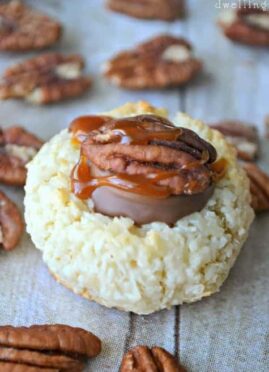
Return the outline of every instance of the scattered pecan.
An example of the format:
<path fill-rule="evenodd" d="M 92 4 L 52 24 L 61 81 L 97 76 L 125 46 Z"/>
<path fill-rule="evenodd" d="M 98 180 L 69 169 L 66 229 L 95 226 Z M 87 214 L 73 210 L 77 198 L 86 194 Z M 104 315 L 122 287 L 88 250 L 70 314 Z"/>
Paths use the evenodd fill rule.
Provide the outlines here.
<path fill-rule="evenodd" d="M 0 50 L 17 51 L 21 51 L 44 48 L 53 44 L 60 38 L 61 32 L 61 28 L 60 24 L 46 15 L 23 4 L 21 1 L 13 0 L 6 4 L 0 4 Z"/>
<path fill-rule="evenodd" d="M 25 165 L 32 159 L 43 143 L 42 141 L 33 134 L 20 127 L 17 126 L 4 129 L 0 129 L 0 182 L 10 185 L 18 186 L 22 186 L 25 184 L 27 171 Z"/>
<path fill-rule="evenodd" d="M 212 128 L 216 129 L 222 133 L 227 139 L 230 143 L 236 147 L 238 153 L 238 157 L 243 160 L 248 161 L 252 161 L 257 157 L 259 149 L 259 142 L 258 133 L 256 127 L 239 121 L 224 121 L 210 125 Z"/>
<path fill-rule="evenodd" d="M 59 53 L 47 53 L 30 59 L 15 65 L 6 70 L 0 83 L 0 99 L 17 98 L 23 98 L 32 103 L 37 104 L 45 104 L 62 100 L 80 95 L 89 88 L 91 82 L 89 78 L 81 75 L 84 64 L 82 57 L 78 55 L 73 55 L 65 56 Z"/>
<path fill-rule="evenodd" d="M 120 372 L 143 372 L 141 371 L 150 372 L 184 372 L 186 371 L 178 362 L 174 357 L 163 348 L 157 347 L 150 348 L 146 346 L 136 346 L 130 350 L 124 355 L 120 369 Z"/>
<path fill-rule="evenodd" d="M 171 86 L 179 86 L 187 83 L 196 76 L 202 67 L 201 61 L 193 57 L 191 45 L 183 39 L 167 35 L 161 35 L 139 45 L 132 50 L 121 52 L 105 64 L 104 76 L 114 84 L 124 88 L 133 89 L 163 88 Z"/>
<path fill-rule="evenodd" d="M 3 372 L 64 372 L 64 370 L 57 369 L 51 368 L 40 368 L 35 366 L 35 367 L 23 364 L 14 363 L 2 362 L 0 360 L 0 371 Z M 66 370 L 66 372 L 78 372 L 76 371 Z"/>
<path fill-rule="evenodd" d="M 0 191 L 0 243 L 6 251 L 11 250 L 15 248 L 19 242 L 23 233 L 24 225 L 21 215 L 17 207 L 4 193 Z"/>
<path fill-rule="evenodd" d="M 107 7 L 112 10 L 118 12 L 126 14 L 133 17 L 145 19 L 158 19 L 168 21 L 172 21 L 176 19 L 184 16 L 185 11 L 184 0 L 127 0 L 107 0 Z"/>
<path fill-rule="evenodd" d="M 265 119 L 265 124 L 264 122 L 265 126 L 265 136 L 268 140 L 269 138 L 269 115 L 267 115 Z"/>
<path fill-rule="evenodd" d="M 22 349 L 45 352 L 60 353 L 72 357 L 77 356 L 82 357 L 93 357 L 98 355 L 101 350 L 101 342 L 99 338 L 90 332 L 83 329 L 59 324 L 53 325 L 36 325 L 29 327 L 0 326 L 0 347 L 9 347 L 18 349 Z"/>
<path fill-rule="evenodd" d="M 219 20 L 219 23 L 223 30 L 225 35 L 232 40 L 238 42 L 254 46 L 269 46 L 269 11 L 257 6 L 253 5 L 246 7 L 242 7 L 236 10 L 234 8 L 224 12 L 223 13 Z"/>
<path fill-rule="evenodd" d="M 252 196 L 252 206 L 255 211 L 258 212 L 269 210 L 269 175 L 262 171 L 256 164 L 250 162 L 243 163 L 244 170 L 245 169 L 250 180 L 250 188 Z"/>
<path fill-rule="evenodd" d="M 42 352 L 11 348 L 3 347 L 0 346 L 0 361 L 12 363 L 18 363 L 45 368 L 45 367 L 52 368 L 56 368 L 66 370 L 82 371 L 83 367 L 83 363 L 81 361 L 77 360 L 65 355 L 61 355 L 47 354 Z"/>
<path fill-rule="evenodd" d="M 208 167 L 208 164 L 214 162 L 216 158 L 216 152 L 213 146 L 203 140 L 192 131 L 184 128 L 180 128 L 180 134 L 176 140 L 166 141 L 158 139 L 157 132 L 164 132 L 169 133 L 177 129 L 168 120 L 152 115 L 142 115 L 134 117 L 108 121 L 97 131 L 92 131 L 82 145 L 82 149 L 83 153 L 95 166 L 103 171 L 108 171 L 116 174 L 123 173 L 132 175 L 153 173 L 157 170 L 171 171 L 175 171 L 176 175 L 160 180 L 158 184 L 164 186 L 169 186 L 173 195 L 188 194 L 194 194 L 204 191 L 212 182 L 212 173 Z M 142 136 L 144 136 L 150 133 L 149 138 L 146 142 L 140 143 L 130 143 L 127 145 L 119 142 L 118 126 L 126 122 L 137 125 Z M 196 160 L 201 160 L 205 153 L 208 154 L 208 158 L 201 162 Z"/>
<path fill-rule="evenodd" d="M 29 327 L 0 326 L 0 369 L 4 371 L 11 371 L 14 369 L 9 369 L 12 364 L 18 368 L 13 371 L 21 372 L 28 371 L 25 367 L 30 367 L 29 371 L 37 371 L 79 372 L 83 370 L 85 359 L 96 356 L 101 352 L 101 341 L 92 333 L 80 328 L 75 328 L 68 325 L 37 325 Z"/>

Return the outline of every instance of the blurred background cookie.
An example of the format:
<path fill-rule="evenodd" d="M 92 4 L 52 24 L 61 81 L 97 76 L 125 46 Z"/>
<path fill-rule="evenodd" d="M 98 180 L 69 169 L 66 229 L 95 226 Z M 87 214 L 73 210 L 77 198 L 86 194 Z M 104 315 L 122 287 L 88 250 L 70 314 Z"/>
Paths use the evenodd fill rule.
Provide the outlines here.
<path fill-rule="evenodd" d="M 127 50 L 119 53 L 114 57 L 108 61 L 104 67 L 104 75 L 111 83 L 127 89 L 156 89 L 176 86 L 180 86 L 186 84 L 196 76 L 202 70 L 202 62 L 193 56 L 192 48 L 191 44 L 184 39 L 168 35 L 160 35 L 143 43 L 138 45 L 133 49 Z"/>
<path fill-rule="evenodd" d="M 80 95 L 86 91 L 90 87 L 91 83 L 90 77 L 82 76 L 82 70 L 84 66 L 83 58 L 79 55 L 72 55 L 64 56 L 63 54 L 54 52 L 40 55 L 15 65 L 6 70 L 0 83 L 0 99 L 17 98 L 24 99 L 34 104 L 46 104 L 59 101 Z"/>
<path fill-rule="evenodd" d="M 29 7 L 18 0 L 13 0 L 8 3 L 0 4 L 0 50 L 13 51 L 21 51 L 39 49 L 47 47 L 58 41 L 61 35 L 61 25 L 57 21 L 42 13 Z"/>

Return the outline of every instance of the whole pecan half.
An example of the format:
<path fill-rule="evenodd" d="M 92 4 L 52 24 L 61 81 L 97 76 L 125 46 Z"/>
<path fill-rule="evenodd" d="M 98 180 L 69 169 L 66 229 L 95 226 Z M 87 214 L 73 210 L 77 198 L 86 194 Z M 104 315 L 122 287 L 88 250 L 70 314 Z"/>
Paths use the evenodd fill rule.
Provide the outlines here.
<path fill-rule="evenodd" d="M 35 351 L 57 353 L 71 356 L 88 357 L 96 357 L 101 351 L 101 342 L 99 338 L 92 333 L 83 329 L 60 324 L 55 324 L 51 325 L 35 325 L 28 327 L 0 326 L 0 347 L 8 347 L 18 349 L 23 349 Z"/>
<path fill-rule="evenodd" d="M 53 325 L 36 325 L 29 327 L 0 326 L 0 371 L 12 371 L 25 372 L 32 371 L 76 372 L 82 371 L 87 357 L 90 358 L 98 355 L 101 350 L 101 343 L 100 339 L 90 332 L 83 329 L 60 324 Z M 10 368 L 13 364 L 14 369 Z"/>
<path fill-rule="evenodd" d="M 127 352 L 124 356 L 120 368 L 120 372 L 186 372 L 185 368 L 182 367 L 173 356 L 164 349 L 159 347 L 150 348 L 146 346 L 136 346 Z"/>
<path fill-rule="evenodd" d="M 239 121 L 229 120 L 231 121 L 223 121 L 213 124 L 209 125 L 214 129 L 216 129 L 222 133 L 231 144 L 235 146 L 239 159 L 247 161 L 252 161 L 257 157 L 259 150 L 259 142 L 258 133 L 256 127 Z"/>
<path fill-rule="evenodd" d="M 191 45 L 186 40 L 168 35 L 161 35 L 137 46 L 132 50 L 121 52 L 105 64 L 104 76 L 114 84 L 124 88 L 133 89 L 164 88 L 171 86 L 179 86 L 187 83 L 195 77 L 201 69 L 202 65 L 201 61 L 193 57 Z"/>
<path fill-rule="evenodd" d="M 37 104 L 45 104 L 58 101 L 80 95 L 88 89 L 91 84 L 91 80 L 87 77 L 81 75 L 84 64 L 82 57 L 78 55 L 73 55 L 65 56 L 59 53 L 47 53 L 30 59 L 11 67 L 6 70 L 0 83 L 0 99 L 17 98 L 23 98 L 32 103 Z"/>
<path fill-rule="evenodd" d="M 70 357 L 66 355 L 52 354 L 47 354 L 41 351 L 33 351 L 21 349 L 2 347 L 0 345 L 0 361 L 11 363 L 19 363 L 27 365 L 34 366 L 42 368 L 55 368 L 63 370 L 67 370 L 82 371 L 83 367 L 83 363 L 79 360 Z"/>
<path fill-rule="evenodd" d="M 48 368 L 40 368 L 35 366 L 31 366 L 24 364 L 15 363 L 3 362 L 0 361 L 0 368 L 1 372 L 63 372 L 65 371 L 60 369 Z M 79 372 L 81 371 L 69 370 L 65 370 L 67 372 Z"/>
<path fill-rule="evenodd" d="M 263 171 L 255 164 L 251 162 L 244 162 L 243 166 L 250 180 L 250 189 L 252 197 L 252 207 L 256 212 L 260 212 L 269 210 L 269 175 Z"/>
<path fill-rule="evenodd" d="M 219 23 L 223 30 L 225 35 L 230 39 L 237 42 L 254 46 L 269 46 L 269 11 L 257 6 L 253 5 L 252 6 L 242 7 L 237 10 L 233 9 L 223 12 L 219 20 Z"/>
<path fill-rule="evenodd" d="M 0 245 L 2 245 L 5 250 L 9 251 L 15 248 L 19 242 L 23 233 L 24 225 L 21 215 L 17 207 L 4 193 L 0 191 Z"/>
<path fill-rule="evenodd" d="M 61 28 L 60 24 L 46 15 L 25 5 L 21 1 L 13 0 L 6 4 L 0 4 L 0 50 L 15 51 L 22 51 L 47 47 L 53 44 L 60 38 L 61 32 Z"/>
<path fill-rule="evenodd" d="M 216 151 L 212 145 L 202 139 L 192 131 L 184 128 L 176 128 L 167 120 L 157 116 L 149 115 L 142 115 L 133 117 L 108 121 L 98 130 L 91 132 L 87 138 L 82 144 L 82 150 L 85 155 L 95 166 L 103 171 L 107 171 L 115 174 L 144 175 L 161 170 L 168 171 L 175 171 L 174 175 L 158 181 L 158 185 L 169 186 L 173 195 L 200 193 L 209 187 L 212 182 L 212 173 L 208 165 L 216 160 Z M 138 126 L 138 131 L 137 136 L 146 137 L 146 141 L 131 142 L 126 144 L 126 140 L 120 141 L 120 131 L 116 128 L 127 123 L 129 127 L 133 124 Z M 168 135 L 178 130 L 181 132 L 175 140 L 166 140 L 160 139 L 159 132 L 164 132 Z"/>
<path fill-rule="evenodd" d="M 112 10 L 118 12 L 126 14 L 133 17 L 145 19 L 158 19 L 168 21 L 172 21 L 183 16 L 185 12 L 184 0 L 127 0 L 107 0 L 107 7 Z"/>
<path fill-rule="evenodd" d="M 0 182 L 10 185 L 18 186 L 22 186 L 25 184 L 27 171 L 25 166 L 34 156 L 41 147 L 43 143 L 40 139 L 33 134 L 18 126 L 2 129 L 0 127 Z"/>

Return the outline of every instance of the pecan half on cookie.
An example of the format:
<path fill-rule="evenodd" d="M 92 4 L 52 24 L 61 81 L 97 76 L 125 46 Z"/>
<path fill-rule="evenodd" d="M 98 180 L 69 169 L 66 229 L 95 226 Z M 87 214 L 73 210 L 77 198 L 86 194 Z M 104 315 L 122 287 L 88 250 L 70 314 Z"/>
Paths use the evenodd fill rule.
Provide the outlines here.
<path fill-rule="evenodd" d="M 184 16 L 185 11 L 184 0 L 127 0 L 107 0 L 107 7 L 112 10 L 121 13 L 134 17 L 138 18 L 147 19 L 158 19 L 166 21 L 172 21 L 176 19 Z"/>
<path fill-rule="evenodd" d="M 0 245 L 2 245 L 4 249 L 8 251 L 14 249 L 20 241 L 24 228 L 24 224 L 20 213 L 17 207 L 4 193 L 0 191 Z"/>
<path fill-rule="evenodd" d="M 33 134 L 18 126 L 2 129 L 0 127 L 0 182 L 14 186 L 22 186 L 25 184 L 27 171 L 25 166 L 34 156 L 41 147 L 43 143 L 40 139 Z"/>
<path fill-rule="evenodd" d="M 82 117 L 80 121 L 76 119 L 70 129 L 76 137 L 82 139 L 80 160 L 72 172 L 72 188 L 77 197 L 84 199 L 93 198 L 95 211 L 110 216 L 128 216 L 138 225 L 157 221 L 173 224 L 181 218 L 196 211 L 203 209 L 214 190 L 215 173 L 212 166 L 216 159 L 216 152 L 215 148 L 192 131 L 185 128 L 178 128 L 166 119 L 153 115 L 140 115 L 121 119 L 115 119 L 107 117 Z M 83 127 L 90 129 L 87 136 L 79 126 L 80 122 Z"/>
<path fill-rule="evenodd" d="M 22 372 L 25 365 L 35 367 L 34 371 L 41 371 L 46 368 L 56 371 L 72 371 L 77 372 L 82 371 L 84 364 L 86 358 L 90 358 L 98 355 L 101 350 L 101 341 L 92 333 L 80 328 L 76 328 L 66 325 L 57 324 L 53 325 L 39 325 L 28 327 L 20 327 L 4 326 L 0 327 L 0 363 L 6 363 L 7 365 L 14 363 L 20 366 Z"/>
<path fill-rule="evenodd" d="M 186 372 L 185 368 L 183 368 L 173 356 L 163 348 L 157 347 L 150 348 L 146 346 L 136 346 L 127 352 L 124 356 L 120 368 L 120 372 L 138 372 L 142 371 L 149 372 Z"/>
<path fill-rule="evenodd" d="M 219 19 L 219 24 L 223 30 L 225 35 L 230 39 L 237 42 L 254 46 L 269 46 L 269 11 L 257 6 L 253 5 L 253 6 L 242 7 L 238 9 L 231 9 L 223 12 Z"/>
<path fill-rule="evenodd" d="M 235 146 L 239 159 L 247 161 L 252 161 L 257 157 L 259 150 L 259 142 L 258 133 L 256 127 L 239 121 L 228 120 L 216 123 L 209 125 L 213 128 L 216 129 L 222 133 L 231 144 Z"/>
<path fill-rule="evenodd" d="M 45 48 L 53 44 L 60 38 L 61 32 L 61 28 L 60 24 L 46 15 L 38 11 L 34 10 L 17 0 L 13 0 L 6 4 L 0 4 L 0 50 L 15 51 L 20 51 Z"/>
<path fill-rule="evenodd" d="M 80 95 L 86 91 L 91 84 L 91 80 L 87 77 L 81 75 L 84 65 L 83 58 L 78 55 L 73 55 L 65 56 L 59 53 L 47 53 L 30 59 L 11 67 L 6 70 L 0 82 L 0 99 L 17 98 L 23 98 L 28 101 L 35 104 L 45 104 L 55 102 Z"/>
<path fill-rule="evenodd" d="M 201 61 L 193 57 L 191 45 L 184 39 L 168 35 L 161 35 L 139 45 L 132 50 L 121 52 L 105 64 L 104 76 L 114 84 L 124 88 L 133 89 L 165 88 L 167 87 L 184 85 L 194 78 L 200 72 L 202 65 Z"/>

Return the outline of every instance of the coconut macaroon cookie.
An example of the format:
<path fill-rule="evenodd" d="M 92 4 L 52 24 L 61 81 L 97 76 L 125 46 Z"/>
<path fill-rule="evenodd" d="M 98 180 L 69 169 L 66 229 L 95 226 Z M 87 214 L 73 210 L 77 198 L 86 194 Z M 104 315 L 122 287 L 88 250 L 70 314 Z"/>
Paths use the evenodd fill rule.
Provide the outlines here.
<path fill-rule="evenodd" d="M 168 120 L 166 111 L 155 108 L 144 102 L 129 104 L 102 115 L 82 117 L 74 120 L 69 129 L 61 132 L 46 144 L 28 166 L 25 203 L 27 228 L 36 247 L 42 251 L 44 260 L 57 280 L 76 293 L 106 306 L 142 314 L 147 314 L 185 302 L 193 302 L 218 291 L 228 274 L 246 238 L 254 215 L 250 205 L 249 180 L 236 160 L 236 152 L 219 132 L 183 114 L 178 114 L 172 122 Z"/>

